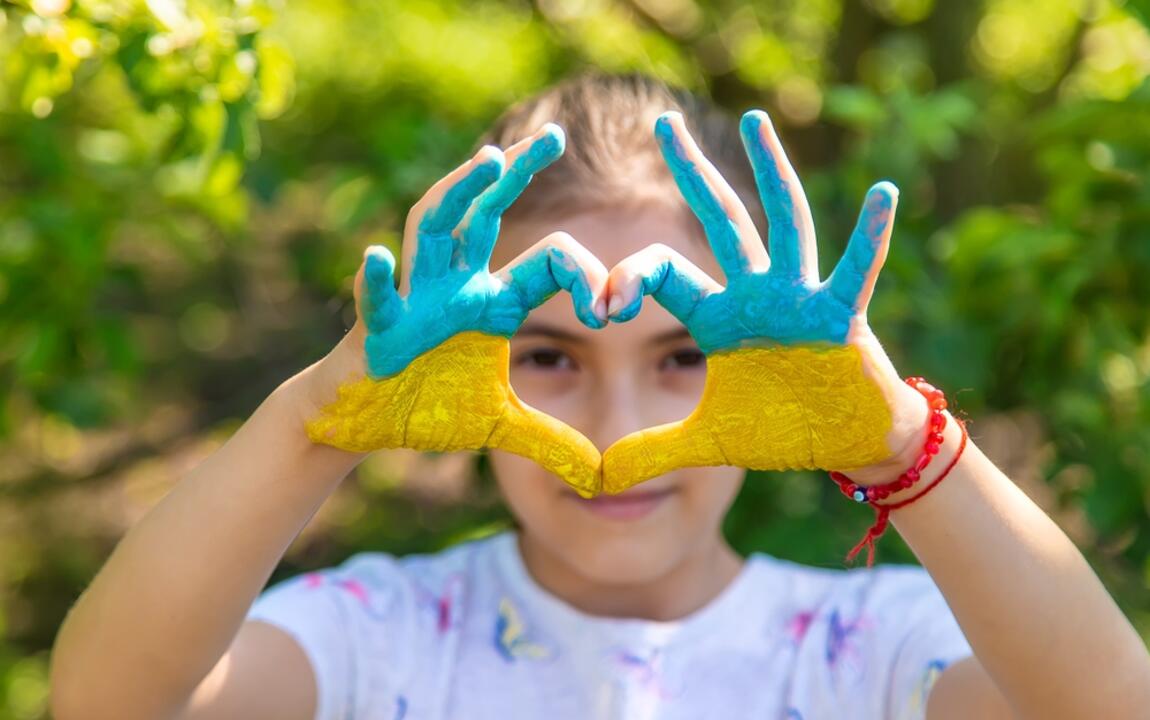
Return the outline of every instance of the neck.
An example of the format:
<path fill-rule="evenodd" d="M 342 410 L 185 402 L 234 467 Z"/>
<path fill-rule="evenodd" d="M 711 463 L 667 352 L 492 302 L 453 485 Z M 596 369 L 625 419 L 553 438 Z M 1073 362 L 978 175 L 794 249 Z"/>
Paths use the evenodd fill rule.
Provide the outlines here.
<path fill-rule="evenodd" d="M 594 616 L 636 618 L 663 621 L 680 619 L 703 607 L 718 596 L 739 574 L 745 562 L 720 535 L 705 543 L 675 564 L 666 572 L 654 578 L 634 583 L 605 583 L 586 577 L 564 560 L 550 552 L 526 533 L 520 530 L 517 534 L 519 551 L 527 570 L 539 585 L 555 596 L 583 612 Z"/>

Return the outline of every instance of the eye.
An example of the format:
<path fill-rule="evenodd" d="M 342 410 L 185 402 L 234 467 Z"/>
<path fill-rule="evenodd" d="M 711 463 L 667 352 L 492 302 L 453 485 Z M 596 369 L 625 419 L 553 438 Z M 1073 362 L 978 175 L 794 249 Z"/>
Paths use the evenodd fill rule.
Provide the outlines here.
<path fill-rule="evenodd" d="M 700 367 L 705 367 L 706 361 L 706 357 L 702 351 L 697 348 L 682 348 L 671 353 L 661 362 L 660 369 L 688 369 Z"/>
<path fill-rule="evenodd" d="M 561 350 L 554 348 L 535 348 L 516 355 L 515 366 L 521 366 L 532 367 L 547 370 L 567 370 L 574 369 L 575 365 L 574 360 Z"/>

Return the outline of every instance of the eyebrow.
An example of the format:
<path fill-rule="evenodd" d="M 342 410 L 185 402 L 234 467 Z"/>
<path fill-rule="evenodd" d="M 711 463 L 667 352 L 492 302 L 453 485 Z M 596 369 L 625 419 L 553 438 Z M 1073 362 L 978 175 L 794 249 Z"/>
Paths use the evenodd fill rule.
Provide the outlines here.
<path fill-rule="evenodd" d="M 517 336 L 525 336 L 536 335 L 576 343 L 582 343 L 583 339 L 577 335 L 569 332 L 558 327 L 537 321 L 533 321 L 529 320 L 523 324 L 516 333 Z"/>
<path fill-rule="evenodd" d="M 537 321 L 529 320 L 520 327 L 516 336 L 542 336 L 574 343 L 582 343 L 586 340 L 580 336 L 558 327 Z M 686 327 L 681 326 L 661 333 L 648 340 L 648 345 L 659 345 L 692 338 Z"/>

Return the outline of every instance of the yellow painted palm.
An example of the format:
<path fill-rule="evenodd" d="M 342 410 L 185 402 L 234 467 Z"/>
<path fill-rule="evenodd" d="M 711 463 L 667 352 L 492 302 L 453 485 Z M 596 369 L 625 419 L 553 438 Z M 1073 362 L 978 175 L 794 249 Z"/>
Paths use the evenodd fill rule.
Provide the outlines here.
<path fill-rule="evenodd" d="M 608 291 L 624 300 L 609 318 L 622 323 L 638 314 L 644 294 L 650 294 L 682 322 L 707 356 L 707 378 L 700 403 L 686 419 L 629 434 L 603 452 L 603 489 L 611 494 L 680 467 L 726 465 L 765 470 L 802 469 L 853 469 L 881 462 L 892 456 L 892 394 L 904 387 L 866 323 L 866 306 L 887 250 L 897 193 L 892 184 L 881 183 L 872 188 L 843 258 L 825 282 L 818 278 L 813 225 L 803 190 L 764 112 L 751 110 L 742 119 L 743 138 L 770 223 L 769 256 L 744 205 L 688 134 L 679 113 L 666 113 L 656 123 L 656 137 L 678 187 L 701 223 L 728 283 L 724 287 L 670 248 L 655 244 L 626 259 L 610 271 Z"/>
<path fill-rule="evenodd" d="M 364 372 L 350 376 L 337 389 L 337 396 L 306 424 L 312 440 L 357 452 L 402 447 L 428 451 L 451 451 L 494 447 L 531 458 L 588 497 L 600 492 L 601 457 L 597 448 L 576 430 L 520 401 L 509 384 L 509 340 L 531 310 L 562 288 L 572 293 L 576 314 L 591 327 L 602 327 L 606 320 L 596 315 L 593 304 L 607 272 L 591 254 L 562 232 L 547 237 L 496 274 L 487 269 L 502 213 L 521 192 L 532 176 L 563 153 L 563 135 L 559 127 L 548 123 L 538 134 L 508 149 L 506 157 L 515 159 L 504 173 L 505 155 L 490 147 L 438 183 L 413 210 L 408 230 L 416 239 L 408 293 L 402 297 L 394 284 L 394 258 L 384 247 L 369 247 L 356 285 L 359 316 Z"/>

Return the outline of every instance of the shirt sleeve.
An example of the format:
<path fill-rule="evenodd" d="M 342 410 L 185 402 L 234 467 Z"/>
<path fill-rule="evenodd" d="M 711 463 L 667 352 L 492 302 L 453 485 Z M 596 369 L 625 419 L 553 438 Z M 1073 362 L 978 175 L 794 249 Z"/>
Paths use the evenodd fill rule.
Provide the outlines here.
<path fill-rule="evenodd" d="M 893 655 L 888 698 L 891 711 L 887 716 L 899 720 L 925 720 L 927 698 L 934 683 L 948 666 L 974 653 L 944 597 L 926 571 L 922 571 L 907 575 L 904 592 L 915 599 L 905 607 L 901 622 L 906 631 L 900 635 Z"/>
<path fill-rule="evenodd" d="M 394 578 L 378 570 L 391 564 L 357 556 L 340 566 L 309 573 L 278 583 L 263 593 L 250 608 L 245 619 L 268 623 L 282 629 L 298 643 L 311 665 L 316 685 L 316 720 L 331 720 L 360 716 L 374 699 L 363 689 L 377 683 L 379 678 L 366 676 L 368 667 L 379 664 L 366 661 L 364 655 L 372 643 L 379 644 L 387 626 L 373 620 L 390 614 Z"/>

